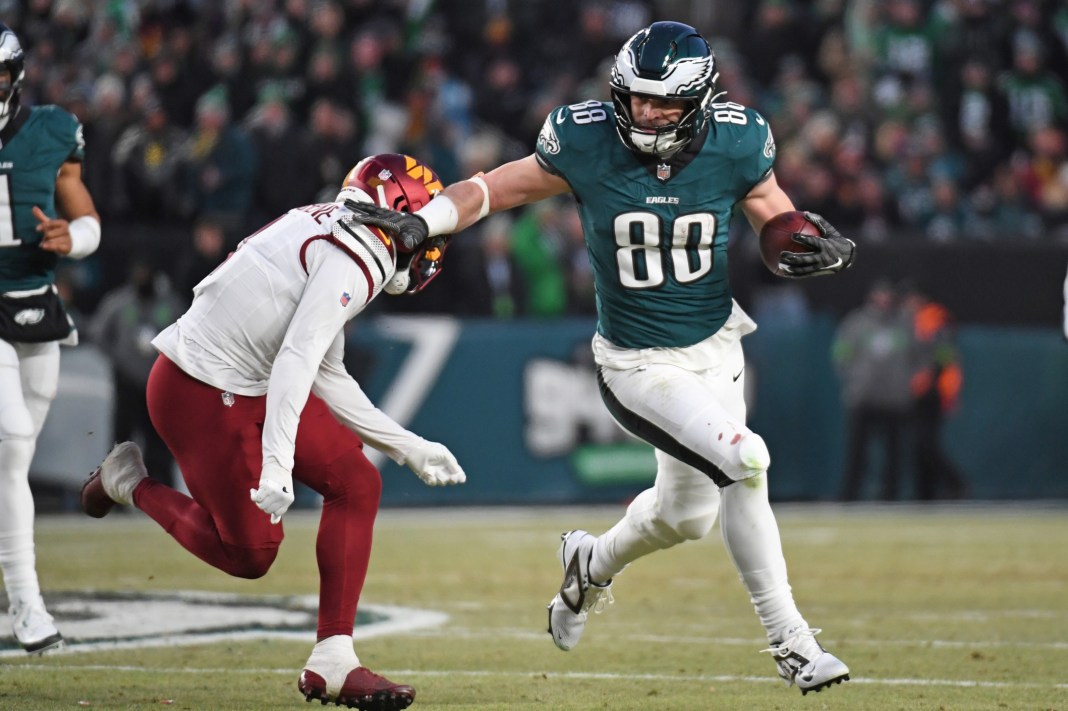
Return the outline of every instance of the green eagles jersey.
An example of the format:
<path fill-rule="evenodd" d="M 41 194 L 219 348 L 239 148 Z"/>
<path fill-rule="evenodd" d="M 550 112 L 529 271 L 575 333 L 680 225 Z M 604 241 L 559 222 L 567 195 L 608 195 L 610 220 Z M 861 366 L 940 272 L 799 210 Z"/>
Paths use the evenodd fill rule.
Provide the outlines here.
<path fill-rule="evenodd" d="M 776 148 L 767 122 L 757 112 L 735 103 L 713 104 L 706 136 L 695 141 L 688 153 L 665 164 L 640 160 L 617 136 L 612 105 L 594 100 L 552 110 L 538 137 L 537 156 L 544 168 L 566 179 L 576 197 L 595 280 L 599 332 L 617 346 L 632 348 L 689 346 L 714 334 L 729 317 L 733 303 L 727 275 L 728 228 L 734 205 L 770 174 Z"/>
<path fill-rule="evenodd" d="M 57 255 L 38 249 L 42 234 L 35 230 L 38 223 L 32 212 L 32 206 L 38 206 L 49 216 L 56 217 L 55 196 L 56 179 L 61 165 L 69 159 L 83 160 L 84 144 L 81 125 L 73 115 L 55 106 L 24 107 L 0 133 L 0 260 L 0 292 L 35 289 L 53 282 Z"/>

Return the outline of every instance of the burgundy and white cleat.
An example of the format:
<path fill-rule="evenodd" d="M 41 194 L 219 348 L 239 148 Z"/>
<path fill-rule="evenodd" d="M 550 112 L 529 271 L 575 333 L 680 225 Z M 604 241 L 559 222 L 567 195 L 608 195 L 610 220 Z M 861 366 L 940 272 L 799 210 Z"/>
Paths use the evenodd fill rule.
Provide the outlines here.
<path fill-rule="evenodd" d="M 339 691 L 331 693 L 325 680 L 320 674 L 308 669 L 303 670 L 298 682 L 298 688 L 308 702 L 318 700 L 324 705 L 329 703 L 367 711 L 399 711 L 408 707 L 414 702 L 415 690 L 411 686 L 397 684 L 359 665 L 348 673 Z"/>

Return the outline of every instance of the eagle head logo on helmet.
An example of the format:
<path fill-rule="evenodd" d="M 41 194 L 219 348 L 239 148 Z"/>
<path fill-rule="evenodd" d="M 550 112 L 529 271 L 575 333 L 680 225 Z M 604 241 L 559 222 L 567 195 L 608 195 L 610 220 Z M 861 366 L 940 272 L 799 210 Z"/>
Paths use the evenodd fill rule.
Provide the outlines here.
<path fill-rule="evenodd" d="M 342 202 L 347 199 L 359 202 L 369 202 L 385 208 L 406 212 L 415 212 L 427 204 L 444 186 L 437 174 L 427 165 L 408 155 L 394 153 L 370 156 L 357 163 L 346 176 L 336 200 Z M 419 259 L 413 255 L 401 256 L 408 261 L 408 269 L 399 265 L 393 279 L 384 287 L 388 294 L 396 294 L 421 290 L 430 279 L 417 276 L 414 280 L 409 272 L 425 261 L 421 253 Z M 385 240 L 390 241 L 391 237 L 376 227 L 367 226 Z M 439 258 L 436 269 L 441 270 Z"/>

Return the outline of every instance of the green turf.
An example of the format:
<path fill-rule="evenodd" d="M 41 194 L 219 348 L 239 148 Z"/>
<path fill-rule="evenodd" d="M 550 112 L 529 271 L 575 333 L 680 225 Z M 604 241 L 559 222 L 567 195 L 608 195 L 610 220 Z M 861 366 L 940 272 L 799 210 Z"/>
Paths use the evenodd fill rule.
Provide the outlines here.
<path fill-rule="evenodd" d="M 556 650 L 545 631 L 545 606 L 560 581 L 554 554 L 559 532 L 579 525 L 598 533 L 612 523 L 623 508 L 387 511 L 381 515 L 364 602 L 430 608 L 450 615 L 443 627 L 360 641 L 356 649 L 366 665 L 419 690 L 414 709 L 783 709 L 984 711 L 1068 709 L 1068 510 L 1017 507 L 789 507 L 777 508 L 795 595 L 810 623 L 825 630 L 820 639 L 852 667 L 853 681 L 806 697 L 777 681 L 755 616 L 717 535 L 645 558 L 616 579 L 616 605 L 592 620 L 580 647 L 568 654 Z M 308 708 L 294 686 L 310 645 L 301 641 L 259 640 L 195 646 L 0 658 L 0 709 L 261 709 Z M 47 593 L 78 590 L 125 591 L 210 590 L 254 595 L 315 593 L 317 577 L 312 556 L 316 516 L 302 512 L 287 517 L 287 539 L 274 569 L 262 581 L 233 580 L 192 558 L 139 513 L 93 521 L 77 517 L 41 517 L 38 527 L 38 567 Z"/>

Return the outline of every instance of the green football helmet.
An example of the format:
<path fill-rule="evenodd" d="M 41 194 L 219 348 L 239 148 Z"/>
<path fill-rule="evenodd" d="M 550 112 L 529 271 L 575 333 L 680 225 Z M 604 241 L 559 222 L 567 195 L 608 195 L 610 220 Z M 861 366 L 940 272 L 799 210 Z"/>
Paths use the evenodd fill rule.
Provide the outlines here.
<path fill-rule="evenodd" d="M 704 38 L 691 26 L 676 22 L 657 22 L 641 30 L 625 43 L 616 58 L 611 74 L 610 84 L 619 136 L 626 146 L 639 154 L 667 159 L 689 144 L 700 132 L 706 122 L 718 79 L 713 52 Z M 658 127 L 641 127 L 634 124 L 630 101 L 631 95 L 683 101 L 688 105 L 679 122 Z"/>
<path fill-rule="evenodd" d="M 14 32 L 5 24 L 0 21 L 0 65 L 7 69 L 10 75 L 9 81 L 6 85 L 0 84 L 0 119 L 8 118 L 14 115 L 18 105 L 22 82 L 25 75 L 25 56 L 20 43 Z"/>

